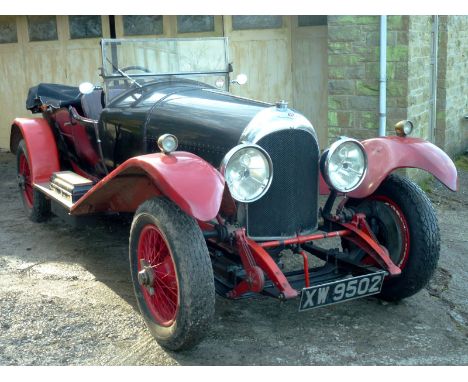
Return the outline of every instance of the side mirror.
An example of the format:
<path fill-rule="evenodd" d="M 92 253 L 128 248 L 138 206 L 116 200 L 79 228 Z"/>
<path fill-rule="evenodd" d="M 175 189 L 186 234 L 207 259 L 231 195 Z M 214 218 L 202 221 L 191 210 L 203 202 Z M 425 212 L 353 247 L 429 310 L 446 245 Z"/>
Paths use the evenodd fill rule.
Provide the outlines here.
<path fill-rule="evenodd" d="M 240 74 L 238 74 L 235 79 L 230 82 L 234 84 L 242 85 L 246 84 L 248 79 L 246 75 L 242 73 Z"/>
<path fill-rule="evenodd" d="M 86 95 L 84 94 L 89 94 L 93 91 L 95 87 L 92 83 L 88 82 L 84 82 L 79 85 L 79 90 L 81 94 Z"/>

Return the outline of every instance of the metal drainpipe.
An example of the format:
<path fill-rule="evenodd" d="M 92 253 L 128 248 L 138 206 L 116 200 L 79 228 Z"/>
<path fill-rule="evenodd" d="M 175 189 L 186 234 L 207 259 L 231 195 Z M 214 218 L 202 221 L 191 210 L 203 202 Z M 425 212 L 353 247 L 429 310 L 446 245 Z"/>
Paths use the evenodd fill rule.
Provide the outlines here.
<path fill-rule="evenodd" d="M 437 15 L 433 16 L 432 35 L 432 55 L 431 62 L 432 66 L 431 85 L 431 93 L 432 97 L 431 104 L 430 129 L 430 141 L 435 143 L 435 133 L 437 125 L 437 92 L 438 70 L 438 42 L 439 20 Z"/>
<path fill-rule="evenodd" d="M 386 86 L 387 78 L 386 72 L 387 50 L 387 16 L 381 16 L 380 29 L 380 75 L 379 98 L 379 136 L 386 136 Z"/>

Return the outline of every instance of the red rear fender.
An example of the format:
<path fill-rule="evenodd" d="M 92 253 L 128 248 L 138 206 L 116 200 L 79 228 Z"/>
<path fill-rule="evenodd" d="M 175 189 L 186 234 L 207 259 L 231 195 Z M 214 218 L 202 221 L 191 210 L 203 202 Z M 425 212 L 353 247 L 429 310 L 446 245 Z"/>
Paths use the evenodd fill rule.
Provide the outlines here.
<path fill-rule="evenodd" d="M 48 182 L 53 172 L 60 171 L 59 156 L 54 136 L 50 127 L 46 120 L 42 118 L 17 118 L 12 122 L 10 141 L 10 150 L 15 154 L 19 140 L 24 139 L 27 148 L 32 175 L 32 181 L 36 183 Z"/>
<path fill-rule="evenodd" d="M 98 183 L 72 207 L 71 214 L 79 215 L 102 211 L 108 211 L 133 212 L 144 201 L 155 196 L 164 195 L 173 201 L 185 212 L 196 219 L 202 221 L 207 221 L 215 218 L 218 213 L 222 199 L 224 188 L 224 179 L 220 173 L 207 162 L 195 155 L 187 152 L 176 152 L 169 155 L 159 153 L 137 156 L 126 161 Z"/>
<path fill-rule="evenodd" d="M 447 154 L 435 145 L 420 138 L 389 136 L 390 137 L 376 138 L 362 141 L 368 157 L 368 171 L 361 185 L 355 190 L 348 195 L 353 198 L 363 198 L 368 196 L 374 192 L 385 178 L 393 171 L 399 168 L 418 168 L 427 171 L 433 175 L 447 187 L 454 192 L 458 189 L 457 172 L 454 164 Z"/>

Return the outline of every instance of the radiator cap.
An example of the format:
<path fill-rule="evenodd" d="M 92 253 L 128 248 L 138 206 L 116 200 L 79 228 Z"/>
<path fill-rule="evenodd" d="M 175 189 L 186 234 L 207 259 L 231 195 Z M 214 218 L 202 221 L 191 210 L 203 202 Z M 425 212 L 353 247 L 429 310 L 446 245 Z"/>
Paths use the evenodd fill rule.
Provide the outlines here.
<path fill-rule="evenodd" d="M 276 102 L 276 108 L 281 111 L 286 111 L 288 107 L 288 102 L 284 100 L 283 100 Z"/>

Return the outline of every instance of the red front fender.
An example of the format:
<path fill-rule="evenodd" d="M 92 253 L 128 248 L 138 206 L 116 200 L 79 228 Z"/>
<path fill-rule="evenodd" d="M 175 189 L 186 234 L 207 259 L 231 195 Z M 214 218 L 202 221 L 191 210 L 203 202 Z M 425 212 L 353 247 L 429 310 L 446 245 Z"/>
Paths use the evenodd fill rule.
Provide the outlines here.
<path fill-rule="evenodd" d="M 362 141 L 368 157 L 368 171 L 361 185 L 355 190 L 348 195 L 353 198 L 363 198 L 368 196 L 374 192 L 385 178 L 394 170 L 400 168 L 418 168 L 427 171 L 433 175 L 452 191 L 457 191 L 458 187 L 456 167 L 452 161 L 445 152 L 433 144 L 422 139 L 406 137 L 388 136 L 389 137 L 375 138 Z"/>
<path fill-rule="evenodd" d="M 207 221 L 215 218 L 219 210 L 224 189 L 224 177 L 208 163 L 196 155 L 186 152 L 175 152 L 169 155 L 158 153 L 139 156 L 129 159 L 104 178 L 82 197 L 72 208 L 70 213 L 74 215 L 86 214 L 101 211 L 109 211 L 132 212 L 145 200 L 158 195 L 164 195 L 173 201 L 185 212 L 196 219 L 202 221 Z"/>

